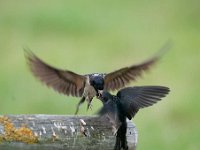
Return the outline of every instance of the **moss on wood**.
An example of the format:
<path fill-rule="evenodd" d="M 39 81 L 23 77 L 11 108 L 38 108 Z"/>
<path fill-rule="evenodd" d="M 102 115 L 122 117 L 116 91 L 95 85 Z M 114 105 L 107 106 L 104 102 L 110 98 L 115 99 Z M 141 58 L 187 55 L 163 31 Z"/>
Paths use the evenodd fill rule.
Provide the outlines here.
<path fill-rule="evenodd" d="M 22 125 L 22 126 L 18 128 L 14 127 L 14 126 L 11 120 L 7 117 L 3 116 L 4 117 L 0 117 L 0 125 L 2 125 L 4 129 L 4 133 L 0 134 L 0 142 L 10 142 L 14 141 L 17 142 L 21 142 L 29 144 L 36 143 L 38 142 L 38 137 L 34 135 L 32 130 L 29 128 L 25 126 L 27 125 Z"/>

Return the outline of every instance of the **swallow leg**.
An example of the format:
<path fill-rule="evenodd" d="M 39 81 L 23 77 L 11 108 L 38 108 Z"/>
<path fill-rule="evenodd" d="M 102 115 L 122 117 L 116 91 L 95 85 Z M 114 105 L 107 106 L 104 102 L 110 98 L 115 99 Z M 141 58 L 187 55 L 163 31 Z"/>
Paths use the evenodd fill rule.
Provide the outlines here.
<path fill-rule="evenodd" d="M 82 97 L 78 104 L 77 105 L 75 115 L 77 115 L 79 110 L 79 106 L 80 107 L 83 102 L 84 104 L 85 98 L 86 97 Z"/>
<path fill-rule="evenodd" d="M 90 108 L 92 111 L 92 104 L 90 103 L 88 103 L 87 108 L 87 112 Z"/>
<path fill-rule="evenodd" d="M 92 111 L 92 103 L 91 105 L 92 99 L 91 100 L 90 98 L 87 106 L 87 110 L 90 108 Z"/>

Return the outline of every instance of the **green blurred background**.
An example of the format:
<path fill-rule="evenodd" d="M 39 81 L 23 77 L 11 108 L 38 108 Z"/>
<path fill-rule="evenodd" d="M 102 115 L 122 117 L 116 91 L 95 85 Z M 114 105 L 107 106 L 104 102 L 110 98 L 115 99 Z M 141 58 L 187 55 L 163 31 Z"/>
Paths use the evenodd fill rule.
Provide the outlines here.
<path fill-rule="evenodd" d="M 109 72 L 122 67 L 141 62 L 152 56 L 168 39 L 172 39 L 174 43 L 173 47 L 151 71 L 130 85 L 162 85 L 171 87 L 171 93 L 164 100 L 153 107 L 146 109 L 140 111 L 133 120 L 137 126 L 139 134 L 138 150 L 157 149 L 167 150 L 172 149 L 179 150 L 196 150 L 200 148 L 200 122 L 199 118 L 200 108 L 200 84 L 199 80 L 200 72 L 200 18 L 200 1 L 196 0 L 172 0 L 164 1 L 154 0 L 150 1 L 128 0 L 122 1 L 112 0 L 90 1 L 86 0 L 66 1 L 53 1 L 45 0 L 41 1 L 29 0 L 22 0 L 18 1 L 0 1 L 0 110 L 0 114 L 73 114 L 79 99 L 77 98 L 63 96 L 46 87 L 33 77 L 29 71 L 24 58 L 23 47 L 28 47 L 41 58 L 52 65 L 62 68 L 66 68 L 81 74 L 96 72 Z M 102 104 L 95 99 L 93 104 L 94 106 L 92 111 L 86 112 L 86 104 L 81 107 L 80 114 L 94 114 Z"/>

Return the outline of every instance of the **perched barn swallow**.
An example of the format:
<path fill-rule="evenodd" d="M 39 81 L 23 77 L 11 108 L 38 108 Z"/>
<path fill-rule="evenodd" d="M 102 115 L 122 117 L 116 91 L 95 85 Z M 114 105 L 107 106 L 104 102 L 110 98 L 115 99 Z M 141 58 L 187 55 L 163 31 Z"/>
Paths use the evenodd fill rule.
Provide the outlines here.
<path fill-rule="evenodd" d="M 103 91 L 103 92 L 99 97 L 103 104 L 103 106 L 99 112 L 100 115 L 102 116 L 106 115 L 109 119 L 113 126 L 116 132 L 116 141 L 114 150 L 119 150 L 123 149 L 124 150 L 128 150 L 128 147 L 126 137 L 127 126 L 126 117 L 130 120 L 134 117 L 141 107 L 142 108 L 147 107 L 152 105 L 156 103 L 161 100 L 161 98 L 166 96 L 169 92 L 169 88 L 168 87 L 158 86 L 143 86 L 139 87 L 131 87 L 125 88 L 119 91 L 116 96 L 112 95 L 108 92 L 107 91 Z"/>
<path fill-rule="evenodd" d="M 38 78 L 42 82 L 46 84 L 47 86 L 52 88 L 58 92 L 64 94 L 78 97 L 82 97 L 77 106 L 76 113 L 77 114 L 80 105 L 86 100 L 88 101 L 88 108 L 90 108 L 93 97 L 98 96 L 100 91 L 105 90 L 109 91 L 110 90 L 115 90 L 119 89 L 123 87 L 132 81 L 137 79 L 135 78 L 141 75 L 143 72 L 148 70 L 152 65 L 156 63 L 164 51 L 168 50 L 170 45 L 165 45 L 159 52 L 159 53 L 150 59 L 140 64 L 122 68 L 113 72 L 109 73 L 95 73 L 83 75 L 78 74 L 68 70 L 64 70 L 58 69 L 46 63 L 30 51 L 25 49 L 25 55 L 27 59 L 28 64 L 34 76 Z"/>

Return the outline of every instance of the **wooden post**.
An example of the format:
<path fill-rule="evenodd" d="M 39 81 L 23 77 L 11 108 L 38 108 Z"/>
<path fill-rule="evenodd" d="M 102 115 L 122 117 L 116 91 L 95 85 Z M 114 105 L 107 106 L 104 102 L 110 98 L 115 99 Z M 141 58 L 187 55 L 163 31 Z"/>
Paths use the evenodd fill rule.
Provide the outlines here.
<path fill-rule="evenodd" d="M 62 150 L 62 149 L 75 150 L 113 150 L 115 142 L 115 135 L 113 135 L 112 128 L 110 123 L 108 119 L 104 117 L 88 116 L 76 116 L 54 115 L 5 115 L 0 117 L 0 150 L 20 149 L 27 150 L 39 150 L 53 150 L 57 149 Z M 127 137 L 129 148 L 131 150 L 135 150 L 137 142 L 137 131 L 135 125 L 130 121 L 128 121 Z"/>

